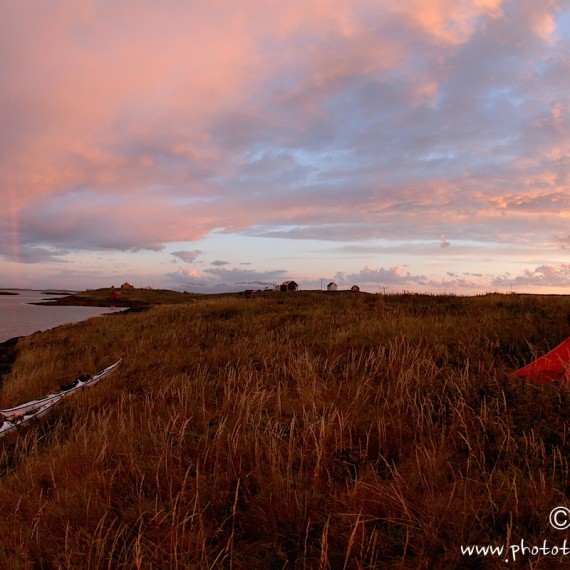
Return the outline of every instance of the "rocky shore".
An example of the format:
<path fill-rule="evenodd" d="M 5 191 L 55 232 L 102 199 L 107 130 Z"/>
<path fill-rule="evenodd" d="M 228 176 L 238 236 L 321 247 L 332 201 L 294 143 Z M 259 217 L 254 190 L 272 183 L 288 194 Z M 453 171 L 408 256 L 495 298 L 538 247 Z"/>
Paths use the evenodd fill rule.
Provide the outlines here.
<path fill-rule="evenodd" d="M 134 308 L 148 307 L 152 304 L 146 301 L 129 299 L 125 298 L 121 299 L 91 298 L 83 296 L 73 295 L 66 295 L 68 296 L 49 299 L 43 301 L 32 303 L 30 303 L 36 305 L 59 306 L 80 306 L 103 307 Z"/>
<path fill-rule="evenodd" d="M 0 386 L 2 385 L 3 379 L 10 371 L 18 353 L 18 349 L 17 345 L 20 337 L 14 337 L 4 342 L 0 343 Z"/>

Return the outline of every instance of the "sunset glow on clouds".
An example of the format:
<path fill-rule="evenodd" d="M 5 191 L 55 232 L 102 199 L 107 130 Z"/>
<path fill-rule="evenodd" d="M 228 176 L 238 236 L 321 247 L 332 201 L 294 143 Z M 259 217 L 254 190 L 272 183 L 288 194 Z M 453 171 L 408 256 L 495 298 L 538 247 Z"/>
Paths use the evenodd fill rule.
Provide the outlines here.
<path fill-rule="evenodd" d="M 570 3 L 565 0 L 396 0 L 360 1 L 322 0 L 267 2 L 240 0 L 137 2 L 23 0 L 5 3 L 0 10 L 0 49 L 2 64 L 0 155 L 0 287 L 100 287 L 123 282 L 198 291 L 238 290 L 293 278 L 305 288 L 318 288 L 321 279 L 336 280 L 340 289 L 358 283 L 365 291 L 406 290 L 474 293 L 495 290 L 566 292 L 570 291 Z"/>

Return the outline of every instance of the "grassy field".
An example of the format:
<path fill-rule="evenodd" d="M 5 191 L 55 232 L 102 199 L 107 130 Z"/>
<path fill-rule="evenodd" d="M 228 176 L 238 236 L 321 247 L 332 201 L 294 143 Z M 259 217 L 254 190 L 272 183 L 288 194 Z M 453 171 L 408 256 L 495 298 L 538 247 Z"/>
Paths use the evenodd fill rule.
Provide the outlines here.
<path fill-rule="evenodd" d="M 325 294 L 301 292 L 261 294 L 251 299 L 228 296 L 191 298 L 187 303 L 155 305 L 146 312 L 99 317 L 19 340 L 15 362 L 3 381 L 0 408 L 44 395 L 82 373 L 94 372 L 122 357 L 121 368 L 94 388 L 65 400 L 53 413 L 24 432 L 0 441 L 0 568 L 249 568 L 376 568 L 427 569 L 520 567 L 499 557 L 462 556 L 461 545 L 562 543 L 567 534 L 549 526 L 550 509 L 565 503 L 570 484 L 569 451 L 570 392 L 567 387 L 534 385 L 510 378 L 510 373 L 570 335 L 570 296 L 493 295 L 478 297 L 409 295 Z M 526 568 L 550 568 L 560 558 L 529 556 L 520 559 Z"/>

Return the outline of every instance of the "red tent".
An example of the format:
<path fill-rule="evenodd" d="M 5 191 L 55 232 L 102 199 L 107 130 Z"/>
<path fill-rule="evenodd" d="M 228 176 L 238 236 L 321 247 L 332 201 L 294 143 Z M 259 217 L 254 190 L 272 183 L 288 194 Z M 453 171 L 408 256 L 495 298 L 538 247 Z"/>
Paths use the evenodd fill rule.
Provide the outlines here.
<path fill-rule="evenodd" d="M 548 353 L 515 372 L 514 375 L 542 384 L 551 383 L 556 380 L 570 382 L 570 337 Z"/>

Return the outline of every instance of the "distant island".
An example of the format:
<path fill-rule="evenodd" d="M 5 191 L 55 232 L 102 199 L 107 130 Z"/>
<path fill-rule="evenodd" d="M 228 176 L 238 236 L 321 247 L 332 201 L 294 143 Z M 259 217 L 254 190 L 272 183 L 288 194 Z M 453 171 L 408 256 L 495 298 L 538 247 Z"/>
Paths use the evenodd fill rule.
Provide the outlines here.
<path fill-rule="evenodd" d="M 0 291 L 0 295 L 18 295 L 20 294 L 12 291 Z"/>
<path fill-rule="evenodd" d="M 78 306 L 91 306 L 139 309 L 158 304 L 168 304 L 185 303 L 191 301 L 201 295 L 164 290 L 139 289 L 132 287 L 125 289 L 105 288 L 68 294 L 55 298 L 35 302 L 30 304 L 39 305 Z"/>

